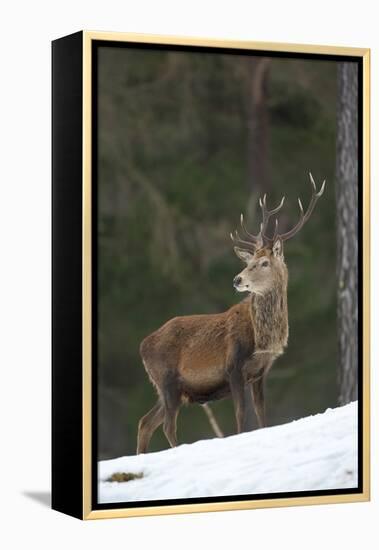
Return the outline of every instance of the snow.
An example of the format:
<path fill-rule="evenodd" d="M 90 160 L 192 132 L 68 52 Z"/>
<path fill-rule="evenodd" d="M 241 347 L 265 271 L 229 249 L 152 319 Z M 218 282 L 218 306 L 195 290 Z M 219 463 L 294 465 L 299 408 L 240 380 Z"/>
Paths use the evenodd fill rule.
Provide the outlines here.
<path fill-rule="evenodd" d="M 358 417 L 357 402 L 335 409 L 329 409 L 322 414 L 308 417 L 283 425 L 276 426 L 219 439 L 202 440 L 192 444 L 184 444 L 172 449 L 135 456 L 130 456 L 99 462 L 99 503 L 108 503 L 202 497 L 320 490 L 350 488 L 357 487 L 357 473 L 358 467 L 357 448 L 358 444 L 357 429 Z M 121 472 L 143 474 L 143 478 L 125 482 L 107 482 L 112 474 Z"/>

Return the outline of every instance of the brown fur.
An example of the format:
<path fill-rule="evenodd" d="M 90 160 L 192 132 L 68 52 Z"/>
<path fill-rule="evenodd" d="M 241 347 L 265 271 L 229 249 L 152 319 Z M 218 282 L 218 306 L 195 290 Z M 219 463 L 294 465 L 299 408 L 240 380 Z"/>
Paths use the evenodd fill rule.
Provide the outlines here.
<path fill-rule="evenodd" d="M 265 426 L 263 385 L 265 377 L 274 360 L 282 353 L 287 343 L 288 331 L 287 308 L 287 271 L 282 254 L 275 256 L 271 248 L 263 247 L 250 257 L 252 262 L 261 262 L 263 257 L 270 263 L 269 268 L 261 267 L 262 274 L 247 267 L 245 276 L 253 280 L 260 277 L 269 280 L 269 288 L 263 293 L 257 294 L 253 292 L 246 299 L 221 314 L 195 315 L 173 318 L 141 342 L 140 351 L 145 368 L 158 393 L 158 401 L 151 411 L 141 419 L 139 427 L 137 453 L 146 452 L 153 432 L 162 423 L 167 439 L 172 446 L 176 445 L 176 418 L 180 405 L 185 401 L 203 403 L 232 395 L 235 407 L 238 431 L 242 431 L 245 413 L 244 386 L 250 384 L 259 425 Z"/>

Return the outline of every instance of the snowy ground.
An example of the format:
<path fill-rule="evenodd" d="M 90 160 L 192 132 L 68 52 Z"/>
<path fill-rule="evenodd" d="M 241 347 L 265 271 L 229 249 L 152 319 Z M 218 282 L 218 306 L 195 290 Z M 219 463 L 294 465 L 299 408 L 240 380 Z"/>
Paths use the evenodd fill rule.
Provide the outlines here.
<path fill-rule="evenodd" d="M 204 440 L 189 445 L 183 444 L 173 449 L 142 455 L 125 457 L 99 462 L 99 503 L 106 503 L 145 500 L 251 494 L 346 488 L 357 487 L 357 403 L 352 404 L 283 425 L 241 434 L 221 439 Z M 143 474 L 142 478 L 126 482 L 110 482 L 106 480 L 114 473 L 126 473 Z"/>

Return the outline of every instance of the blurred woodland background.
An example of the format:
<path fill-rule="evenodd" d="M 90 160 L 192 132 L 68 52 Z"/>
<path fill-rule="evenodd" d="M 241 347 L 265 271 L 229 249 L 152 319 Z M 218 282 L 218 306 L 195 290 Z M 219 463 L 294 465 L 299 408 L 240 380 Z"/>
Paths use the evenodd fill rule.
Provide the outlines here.
<path fill-rule="evenodd" d="M 135 453 L 138 419 L 155 404 L 155 395 L 139 356 L 139 344 L 143 338 L 173 316 L 223 311 L 244 297 L 235 293 L 231 282 L 242 266 L 234 253 L 229 233 L 238 226 L 241 211 L 253 232 L 259 232 L 258 198 L 267 192 L 269 205 L 275 205 L 286 195 L 279 228 L 284 230 L 298 221 L 298 195 L 306 206 L 310 196 L 309 169 L 319 185 L 326 177 L 327 188 L 307 226 L 284 248 L 289 274 L 289 347 L 275 364 L 267 380 L 267 413 L 269 425 L 279 424 L 336 406 L 339 402 L 338 361 L 336 184 L 335 183 L 338 121 L 338 65 L 344 65 L 333 61 L 103 46 L 98 49 L 98 343 L 99 360 L 98 401 L 99 459 Z M 194 405 L 182 408 L 178 422 L 178 442 L 189 442 L 214 436 L 202 407 Z M 236 433 L 232 401 L 228 399 L 211 405 L 225 435 Z M 152 438 L 151 451 L 168 447 L 160 428 Z M 251 413 L 251 428 L 257 424 Z"/>

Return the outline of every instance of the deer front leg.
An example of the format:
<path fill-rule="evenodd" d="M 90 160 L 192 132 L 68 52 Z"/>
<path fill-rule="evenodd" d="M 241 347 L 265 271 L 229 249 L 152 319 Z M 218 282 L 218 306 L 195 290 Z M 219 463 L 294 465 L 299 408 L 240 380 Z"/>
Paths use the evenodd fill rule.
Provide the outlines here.
<path fill-rule="evenodd" d="M 234 405 L 236 421 L 237 425 L 237 433 L 242 433 L 245 423 L 245 400 L 244 383 L 244 379 L 240 368 L 236 367 L 232 369 L 229 375 L 229 383 L 232 397 Z"/>
<path fill-rule="evenodd" d="M 251 383 L 251 392 L 253 399 L 253 404 L 258 423 L 259 428 L 262 428 L 266 426 L 265 409 L 265 397 L 264 393 L 265 377 L 265 370 L 263 369 L 257 373 L 255 379 Z"/>

